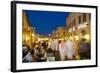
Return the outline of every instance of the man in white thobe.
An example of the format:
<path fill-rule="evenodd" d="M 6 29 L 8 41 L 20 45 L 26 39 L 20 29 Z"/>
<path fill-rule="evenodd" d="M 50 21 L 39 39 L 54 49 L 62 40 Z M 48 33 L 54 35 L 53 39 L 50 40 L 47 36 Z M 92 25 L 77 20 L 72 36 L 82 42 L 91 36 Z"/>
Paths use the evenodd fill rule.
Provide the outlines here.
<path fill-rule="evenodd" d="M 70 38 L 69 40 L 67 40 L 65 44 L 66 44 L 66 55 L 68 59 L 73 59 L 73 55 L 75 54 L 75 48 L 74 50 L 75 44 Z"/>

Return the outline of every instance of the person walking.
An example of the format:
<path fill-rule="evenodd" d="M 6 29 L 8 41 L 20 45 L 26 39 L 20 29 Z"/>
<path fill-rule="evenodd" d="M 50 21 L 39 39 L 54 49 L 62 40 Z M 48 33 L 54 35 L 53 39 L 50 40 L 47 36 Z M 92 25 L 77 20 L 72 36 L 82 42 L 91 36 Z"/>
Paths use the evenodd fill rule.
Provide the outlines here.
<path fill-rule="evenodd" d="M 68 48 L 64 51 L 66 51 L 67 60 L 68 58 L 70 60 L 71 58 L 72 60 L 75 55 L 76 54 L 75 45 L 74 41 L 73 41 L 71 38 L 67 40 L 65 44 L 66 44 L 66 48 Z"/>
<path fill-rule="evenodd" d="M 65 43 L 62 39 L 60 42 L 59 40 L 59 49 L 61 61 L 64 61 L 65 59 Z"/>

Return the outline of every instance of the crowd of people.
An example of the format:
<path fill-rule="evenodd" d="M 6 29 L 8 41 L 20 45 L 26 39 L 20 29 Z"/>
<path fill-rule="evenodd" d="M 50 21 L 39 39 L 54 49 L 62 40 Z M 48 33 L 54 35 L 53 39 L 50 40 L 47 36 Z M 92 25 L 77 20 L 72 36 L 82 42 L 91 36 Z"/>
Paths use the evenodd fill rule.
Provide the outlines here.
<path fill-rule="evenodd" d="M 60 61 L 73 60 L 86 59 L 90 58 L 90 48 L 90 43 L 85 43 L 85 40 L 79 41 L 74 41 L 74 40 L 69 38 L 66 40 L 64 39 L 60 40 L 56 38 L 52 39 L 46 40 L 37 41 L 33 43 L 31 49 L 30 46 L 28 44 L 24 44 L 23 47 L 23 62 L 39 62 L 52 61 L 52 60 L 48 60 L 51 58 L 49 57 L 53 58 L 53 62 L 54 61 Z M 88 48 L 89 50 L 86 50 Z M 82 50 L 80 49 L 83 48 Z M 85 49 L 84 48 L 85 46 Z"/>

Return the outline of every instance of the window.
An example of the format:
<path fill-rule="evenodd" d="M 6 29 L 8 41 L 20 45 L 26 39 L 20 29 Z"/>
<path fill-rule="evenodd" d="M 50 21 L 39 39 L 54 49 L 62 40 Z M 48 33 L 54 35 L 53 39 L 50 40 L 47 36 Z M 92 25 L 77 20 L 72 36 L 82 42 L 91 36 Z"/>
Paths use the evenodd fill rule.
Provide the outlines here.
<path fill-rule="evenodd" d="M 79 16 L 79 25 L 81 22 L 81 16 Z"/>
<path fill-rule="evenodd" d="M 74 24 L 76 27 L 76 20 L 74 18 Z"/>
<path fill-rule="evenodd" d="M 83 22 L 87 21 L 86 20 L 86 14 L 84 12 L 83 17 Z"/>

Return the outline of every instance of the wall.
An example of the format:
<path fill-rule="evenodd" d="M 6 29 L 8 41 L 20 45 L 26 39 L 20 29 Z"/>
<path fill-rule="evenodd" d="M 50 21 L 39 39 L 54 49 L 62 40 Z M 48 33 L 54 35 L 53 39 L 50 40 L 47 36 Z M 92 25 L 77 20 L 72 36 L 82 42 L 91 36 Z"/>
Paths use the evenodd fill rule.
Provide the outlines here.
<path fill-rule="evenodd" d="M 0 73 L 11 73 L 10 70 L 10 52 L 11 54 L 10 50 L 11 52 L 10 47 L 10 33 L 11 35 L 10 31 L 11 27 L 10 29 L 10 1 L 12 0 L 1 0 L 0 3 Z M 47 73 L 53 73 L 51 72 L 56 73 L 93 73 L 91 72 L 95 73 L 99 73 L 100 72 L 100 68 L 99 70 L 100 67 L 97 67 L 99 68 L 87 68 L 81 69 L 83 68 L 79 69 L 71 69 L 59 70 L 45 71 L 40 72 L 42 71 L 34 72 L 35 73 L 45 73 L 49 72 Z M 66 3 L 71 4 L 69 3 L 75 4 L 79 4 L 94 5 L 98 5 L 100 9 L 100 1 L 100 0 L 33 0 L 33 1 L 48 2 L 52 2 L 57 3 L 55 2 L 60 3 Z M 100 52 L 100 50 L 99 48 L 98 51 L 98 52 Z M 100 37 L 100 34 L 97 36 Z M 34 73 L 32 72 L 27 72 L 30 73 Z M 99 56 L 99 61 L 100 61 L 100 58 Z M 99 11 L 98 13 L 100 13 L 100 10 Z M 100 15 L 100 14 L 98 15 L 99 17 Z M 98 18 L 99 20 L 100 18 L 100 17 Z M 98 30 L 99 32 L 100 30 L 100 29 Z M 98 39 L 99 41 L 100 39 L 100 38 Z M 100 66 L 100 64 L 99 62 L 99 66 Z M 99 24 L 98 27 L 100 26 Z M 100 53 L 99 54 L 99 55 L 100 57 Z M 99 42 L 100 44 L 100 41 Z"/>

